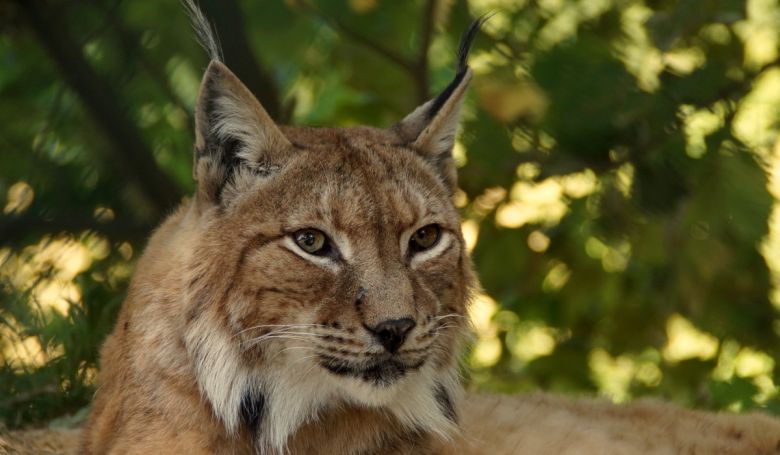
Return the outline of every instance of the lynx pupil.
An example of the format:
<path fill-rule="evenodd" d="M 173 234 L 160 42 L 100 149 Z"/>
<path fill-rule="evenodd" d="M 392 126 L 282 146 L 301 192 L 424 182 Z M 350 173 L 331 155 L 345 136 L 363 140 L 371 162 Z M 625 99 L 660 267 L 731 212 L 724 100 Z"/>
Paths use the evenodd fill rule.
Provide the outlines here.
<path fill-rule="evenodd" d="M 293 237 L 297 245 L 306 252 L 315 255 L 324 253 L 327 248 L 326 247 L 327 240 L 325 234 L 318 230 L 314 229 L 303 229 L 294 233 Z"/>
<path fill-rule="evenodd" d="M 429 249 L 437 243 L 440 237 L 441 231 L 440 227 L 435 224 L 430 224 L 419 229 L 413 234 L 410 240 L 410 247 L 413 252 L 417 252 Z"/>

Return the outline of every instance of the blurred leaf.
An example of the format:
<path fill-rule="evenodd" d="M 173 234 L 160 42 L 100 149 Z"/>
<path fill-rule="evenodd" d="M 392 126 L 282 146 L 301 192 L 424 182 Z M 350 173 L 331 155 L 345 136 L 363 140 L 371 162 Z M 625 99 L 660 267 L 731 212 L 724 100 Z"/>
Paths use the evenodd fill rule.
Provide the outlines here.
<path fill-rule="evenodd" d="M 746 6 L 744 1 L 740 0 L 682 0 L 674 2 L 664 2 L 664 10 L 656 11 L 649 19 L 646 24 L 652 38 L 657 47 L 662 50 L 669 50 L 681 39 L 689 37 L 697 33 L 702 26 L 708 23 L 720 23 L 731 24 L 745 18 L 746 14 Z"/>

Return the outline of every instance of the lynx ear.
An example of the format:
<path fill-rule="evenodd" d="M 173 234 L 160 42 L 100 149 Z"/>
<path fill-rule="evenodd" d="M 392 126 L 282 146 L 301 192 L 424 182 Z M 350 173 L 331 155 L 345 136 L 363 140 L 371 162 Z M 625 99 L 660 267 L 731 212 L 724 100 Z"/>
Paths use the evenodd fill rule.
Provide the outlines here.
<path fill-rule="evenodd" d="M 399 136 L 404 143 L 412 148 L 435 166 L 450 191 L 455 191 L 457 183 L 456 171 L 452 151 L 460 118 L 460 109 L 463 102 L 465 91 L 472 76 L 472 72 L 467 64 L 467 56 L 474 38 L 485 19 L 484 17 L 473 22 L 461 38 L 458 55 L 458 71 L 453 81 L 435 98 L 418 107 L 391 129 Z"/>
<path fill-rule="evenodd" d="M 212 59 L 205 73 L 201 85 L 195 113 L 196 131 L 196 140 L 193 172 L 198 185 L 198 197 L 214 203 L 221 203 L 227 195 L 234 194 L 243 181 L 273 173 L 285 163 L 291 152 L 292 146 L 257 100 L 238 78 L 221 62 Z"/>

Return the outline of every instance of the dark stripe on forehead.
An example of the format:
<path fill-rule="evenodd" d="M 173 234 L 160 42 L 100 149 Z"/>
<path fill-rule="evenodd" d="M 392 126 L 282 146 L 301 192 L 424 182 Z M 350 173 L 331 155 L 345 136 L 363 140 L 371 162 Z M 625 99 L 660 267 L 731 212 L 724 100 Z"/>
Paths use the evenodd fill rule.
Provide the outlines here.
<path fill-rule="evenodd" d="M 460 225 L 451 225 L 450 221 L 459 221 L 459 217 L 453 215 L 456 211 L 448 194 L 440 179 L 432 172 L 428 163 L 422 160 L 416 154 L 407 162 L 403 163 L 403 171 L 408 175 L 414 175 L 414 178 L 407 178 L 403 180 L 396 177 L 393 181 L 400 189 L 394 192 L 403 196 L 406 202 L 411 205 L 415 217 L 414 224 L 424 219 L 435 219 L 444 226 L 454 229 Z M 378 158 L 388 167 L 387 158 L 385 153 L 377 153 Z M 421 204 L 415 196 L 420 196 Z M 407 228 L 412 226 L 404 226 Z"/>
<path fill-rule="evenodd" d="M 364 150 L 352 143 L 349 137 L 347 137 L 345 132 L 341 132 L 342 143 L 343 148 L 351 153 L 345 155 L 351 163 L 353 170 L 352 176 L 355 177 L 357 173 L 362 181 L 365 195 L 369 200 L 371 206 L 370 215 L 372 219 L 371 224 L 377 226 L 383 225 L 387 221 L 384 217 L 384 213 L 381 207 L 381 202 L 383 198 L 379 194 L 375 179 L 369 174 L 369 169 L 376 169 L 376 153 L 371 151 Z"/>
<path fill-rule="evenodd" d="M 425 182 L 424 179 L 410 179 L 408 174 L 421 174 L 420 170 L 412 168 L 416 164 L 413 157 L 407 162 L 401 163 L 401 174 L 397 173 L 391 173 L 392 183 L 395 185 L 394 192 L 396 196 L 400 195 L 412 208 L 414 214 L 415 222 L 424 216 L 424 212 L 427 208 L 428 199 L 424 193 L 435 194 L 435 179 L 430 182 Z M 376 159 L 381 162 L 383 167 L 387 169 L 391 169 L 392 165 L 386 153 L 381 151 L 376 153 Z M 418 205 L 412 196 L 415 192 L 421 195 L 424 202 L 422 207 Z M 394 151 L 404 153 L 403 149 Z M 394 204 L 395 200 L 393 197 L 392 201 Z M 422 187 L 418 189 L 418 185 Z"/>
<path fill-rule="evenodd" d="M 444 183 L 438 175 L 438 170 L 432 165 L 430 161 L 421 158 L 417 152 L 400 144 L 393 152 L 400 155 L 405 154 L 408 158 L 402 165 L 403 170 L 418 177 L 414 181 L 423 191 L 433 195 L 439 193 L 448 199 L 449 192 Z M 411 188 L 410 179 L 406 178 L 402 181 L 399 175 L 393 174 L 394 181 L 401 185 L 405 185 Z M 377 155 L 384 165 L 389 167 L 385 154 L 380 152 Z M 424 174 L 426 178 L 421 178 Z"/>

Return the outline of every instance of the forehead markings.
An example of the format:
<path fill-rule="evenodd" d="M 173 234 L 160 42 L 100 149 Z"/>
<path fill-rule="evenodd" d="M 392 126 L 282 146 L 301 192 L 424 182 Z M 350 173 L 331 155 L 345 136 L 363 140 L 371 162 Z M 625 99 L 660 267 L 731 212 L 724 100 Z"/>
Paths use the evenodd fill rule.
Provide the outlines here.
<path fill-rule="evenodd" d="M 375 252 L 404 249 L 397 239 L 405 236 L 409 228 L 427 220 L 448 224 L 443 220 L 436 219 L 447 211 L 437 196 L 441 196 L 440 182 L 426 171 L 424 164 L 416 161 L 412 151 L 400 149 L 392 144 L 373 144 L 360 138 L 354 139 L 340 132 L 333 143 L 323 145 L 330 149 L 330 168 L 320 192 L 319 204 L 313 211 L 321 221 L 333 228 L 332 234 L 338 245 L 350 245 L 364 240 L 373 243 Z M 374 262 L 386 269 L 391 266 L 396 254 L 375 254 L 364 259 Z M 352 255 L 343 251 L 346 260 Z"/>
<path fill-rule="evenodd" d="M 424 216 L 423 212 L 428 206 L 424 193 L 429 191 L 423 184 L 421 189 L 418 184 L 412 184 L 412 180 L 416 182 L 420 179 L 412 179 L 413 175 L 418 174 L 417 170 L 412 168 L 413 160 L 400 160 L 399 165 L 393 166 L 386 152 L 382 150 L 375 153 L 375 159 L 381 163 L 381 167 L 386 170 L 391 184 L 387 184 L 385 188 L 379 190 L 387 196 L 388 203 L 392 206 L 392 213 L 404 218 L 400 220 L 400 225 L 397 233 L 400 235 L 404 229 L 420 220 Z M 407 151 L 397 149 L 392 151 L 397 157 L 402 158 Z M 400 167 L 400 170 L 393 170 L 394 167 Z"/>
<path fill-rule="evenodd" d="M 367 215 L 368 219 L 364 226 L 368 226 L 371 230 L 370 237 L 373 242 L 377 252 L 381 252 L 383 248 L 382 235 L 383 227 L 388 221 L 382 209 L 382 198 L 378 190 L 378 186 L 373 180 L 368 169 L 376 169 L 375 152 L 356 145 L 344 133 L 340 133 L 342 149 L 344 153 L 345 161 L 350 165 L 352 172 L 351 177 L 358 181 L 366 201 Z M 384 269 L 389 259 L 380 253 L 377 258 Z"/>
<path fill-rule="evenodd" d="M 319 204 L 315 211 L 323 224 L 331 228 L 328 233 L 332 236 L 343 258 L 349 262 L 353 257 L 353 240 L 355 236 L 353 231 L 350 227 L 350 223 L 343 223 L 339 210 L 341 205 L 339 202 L 339 195 L 344 193 L 344 185 L 343 179 L 339 178 L 334 182 L 332 179 L 327 179 L 327 182 L 320 196 Z M 337 173 L 339 176 L 343 175 L 343 164 L 340 164 Z"/>
<path fill-rule="evenodd" d="M 438 223 L 446 230 L 452 233 L 446 237 L 446 244 L 440 246 L 435 254 L 430 254 L 426 257 L 415 257 L 417 265 L 435 256 L 443 256 L 456 247 L 465 248 L 460 229 L 459 217 L 452 218 L 450 197 L 442 195 L 442 182 L 437 178 L 427 173 L 428 167 L 424 164 L 418 168 L 414 166 L 418 161 L 412 159 L 400 163 L 405 175 L 411 174 L 417 177 L 414 181 L 416 185 L 409 184 L 413 180 L 408 178 L 404 181 L 398 180 L 398 174 L 394 175 L 394 182 L 405 190 L 405 204 L 411 206 L 414 212 L 413 219 L 399 234 L 400 240 L 399 246 L 404 252 L 403 238 L 410 235 L 417 229 L 431 223 Z M 384 153 L 377 153 L 377 159 L 383 162 L 386 168 L 391 168 Z M 459 254 L 458 261 L 458 268 L 463 266 L 463 257 Z M 397 151 L 404 154 L 403 150 Z"/>
<path fill-rule="evenodd" d="M 373 208 L 377 205 L 374 194 L 366 191 L 371 186 L 365 184 L 359 155 L 338 136 L 306 150 L 310 155 L 306 161 L 314 160 L 318 165 L 299 168 L 292 180 L 308 182 L 306 194 L 297 194 L 298 198 L 310 199 L 296 210 L 295 204 L 291 207 L 293 211 L 287 218 L 288 230 L 294 228 L 311 228 L 324 231 L 333 240 L 342 256 L 348 263 L 353 256 L 354 241 L 359 239 L 368 223 L 360 220 L 375 216 Z"/>
<path fill-rule="evenodd" d="M 393 193 L 401 196 L 402 203 L 413 211 L 412 219 L 406 222 L 405 229 L 426 219 L 433 221 L 441 215 L 446 216 L 449 199 L 442 195 L 445 193 L 440 180 L 429 172 L 429 166 L 412 151 L 408 149 L 395 150 L 399 154 L 413 154 L 412 158 L 401 162 L 401 172 L 393 174 L 393 182 L 404 191 L 397 191 Z M 378 158 L 387 168 L 391 167 L 385 154 L 378 154 Z M 401 175 L 407 178 L 401 180 Z M 441 222 L 445 220 L 437 220 Z"/>

